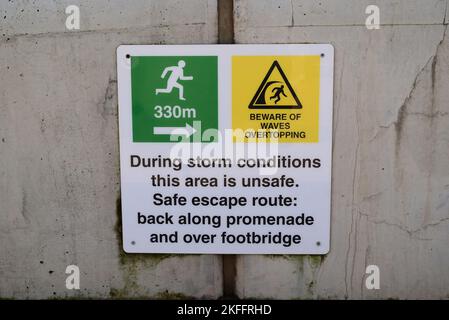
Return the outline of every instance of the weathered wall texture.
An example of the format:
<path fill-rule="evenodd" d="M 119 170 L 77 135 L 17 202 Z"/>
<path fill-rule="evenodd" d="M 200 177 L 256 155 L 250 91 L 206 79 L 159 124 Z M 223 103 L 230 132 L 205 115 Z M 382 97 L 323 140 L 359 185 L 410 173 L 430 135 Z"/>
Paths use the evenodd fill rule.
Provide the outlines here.
<path fill-rule="evenodd" d="M 449 34 L 447 30 L 447 0 L 392 0 L 388 1 L 356 0 L 301 0 L 283 1 L 237 0 L 235 4 L 235 43 L 331 43 L 335 46 L 334 124 L 331 243 L 330 253 L 324 257 L 285 257 L 241 256 L 238 260 L 238 294 L 246 297 L 310 298 L 449 298 L 449 55 Z M 380 267 L 381 290 L 367 290 L 364 284 L 365 266 L 375 264 Z M 369 3 L 380 6 L 381 30 L 367 30 L 365 9 Z"/>
<path fill-rule="evenodd" d="M 90 297 L 94 298 L 171 297 L 187 296 L 215 298 L 221 295 L 221 258 L 213 255 L 192 256 L 176 256 L 125 255 L 121 249 L 119 224 L 119 165 L 117 111 L 117 93 L 115 51 L 119 44 L 215 43 L 217 39 L 217 14 L 216 1 L 147 1 L 96 1 L 39 1 L 0 1 L 0 292 L 0 298 L 15 298 Z M 65 27 L 65 8 L 70 4 L 78 4 L 81 12 L 81 30 L 68 32 Z M 79 265 L 81 273 L 81 291 L 65 289 L 65 268 L 70 264 Z"/>
<path fill-rule="evenodd" d="M 178 1 L 173 0 L 107 1 L 42 1 L 38 3 L 24 1 L 0 1 L 0 297 L 28 298 L 76 297 L 90 298 L 177 297 L 217 298 L 222 294 L 222 257 L 212 255 L 186 256 L 127 255 L 120 249 L 119 170 L 115 49 L 121 44 L 217 43 L 217 2 L 212 0 Z M 237 260 L 237 294 L 242 298 L 449 298 L 449 52 L 447 0 L 320 0 L 236 0 L 234 4 L 235 43 L 332 43 L 335 48 L 334 127 L 331 251 L 327 256 L 239 256 Z M 65 27 L 65 6 L 76 3 L 81 8 L 81 31 L 68 31 Z M 65 288 L 65 267 L 74 263 L 81 268 L 81 291 L 70 291 Z M 377 264 L 381 272 L 381 290 L 367 290 L 364 285 L 365 266 Z M 364 24 L 368 3 L 381 7 L 381 30 L 367 30 Z"/>

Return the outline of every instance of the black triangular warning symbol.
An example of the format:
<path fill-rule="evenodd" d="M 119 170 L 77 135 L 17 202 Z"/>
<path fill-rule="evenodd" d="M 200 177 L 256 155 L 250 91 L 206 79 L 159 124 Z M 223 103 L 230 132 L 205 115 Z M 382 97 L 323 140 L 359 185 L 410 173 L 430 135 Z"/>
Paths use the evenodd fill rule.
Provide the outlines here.
<path fill-rule="evenodd" d="M 279 63 L 275 60 L 268 71 L 255 94 L 250 103 L 249 106 L 250 109 L 285 109 L 302 108 L 302 105 L 299 100 L 296 94 L 282 69 Z M 275 69 L 276 68 L 281 77 L 282 81 L 269 81 L 270 77 Z M 266 101 L 267 99 L 265 95 L 268 89 L 271 89 L 272 96 L 269 97 L 270 101 Z M 290 94 L 289 103 L 282 103 L 282 98 L 287 98 Z M 286 85 L 289 92 L 288 94 L 284 91 L 284 84 Z"/>

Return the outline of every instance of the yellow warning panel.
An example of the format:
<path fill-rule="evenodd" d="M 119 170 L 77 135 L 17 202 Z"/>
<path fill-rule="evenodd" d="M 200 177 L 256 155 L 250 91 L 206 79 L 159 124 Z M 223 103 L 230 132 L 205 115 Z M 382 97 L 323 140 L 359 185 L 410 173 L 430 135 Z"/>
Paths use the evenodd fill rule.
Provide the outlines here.
<path fill-rule="evenodd" d="M 252 142 L 257 141 L 288 143 L 296 143 L 300 142 L 309 143 L 319 142 L 319 117 L 320 55 L 314 56 L 232 56 L 232 124 L 234 132 L 243 132 L 243 139 L 236 138 L 236 141 Z"/>

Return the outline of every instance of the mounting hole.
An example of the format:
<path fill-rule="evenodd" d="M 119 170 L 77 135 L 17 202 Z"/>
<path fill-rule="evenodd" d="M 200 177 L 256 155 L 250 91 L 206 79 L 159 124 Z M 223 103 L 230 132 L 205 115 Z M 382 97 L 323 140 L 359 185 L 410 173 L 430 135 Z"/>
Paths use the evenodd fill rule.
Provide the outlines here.
<path fill-rule="evenodd" d="M 324 53 L 320 53 L 322 54 L 319 56 L 324 57 L 325 57 L 325 54 Z"/>
<path fill-rule="evenodd" d="M 126 54 L 126 58 L 129 59 L 131 57 L 130 54 Z"/>
<path fill-rule="evenodd" d="M 316 243 L 317 246 L 320 246 L 321 244 L 320 240 L 319 242 L 318 240 Z"/>
<path fill-rule="evenodd" d="M 137 243 L 135 241 L 131 241 L 131 245 L 135 245 Z"/>

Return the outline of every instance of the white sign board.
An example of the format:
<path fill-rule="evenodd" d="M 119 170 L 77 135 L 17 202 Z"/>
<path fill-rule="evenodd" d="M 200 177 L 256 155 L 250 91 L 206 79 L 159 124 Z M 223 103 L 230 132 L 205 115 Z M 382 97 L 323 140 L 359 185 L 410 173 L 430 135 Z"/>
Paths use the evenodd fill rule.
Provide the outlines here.
<path fill-rule="evenodd" d="M 301 45 L 124 45 L 117 48 L 122 218 L 124 251 L 132 253 L 289 254 L 326 254 L 330 249 L 330 223 L 333 74 L 333 46 L 326 44 Z"/>

